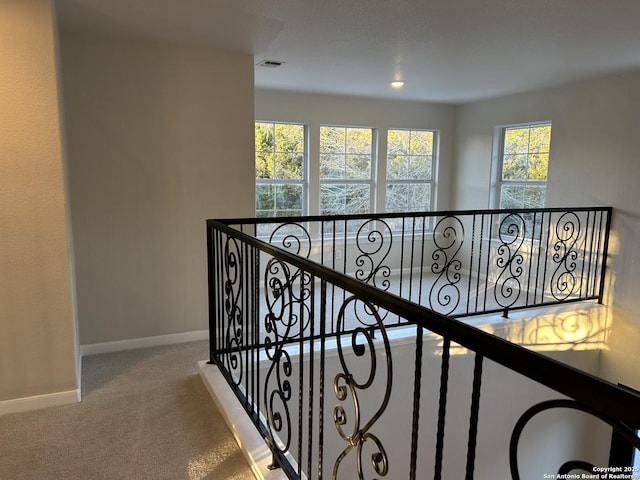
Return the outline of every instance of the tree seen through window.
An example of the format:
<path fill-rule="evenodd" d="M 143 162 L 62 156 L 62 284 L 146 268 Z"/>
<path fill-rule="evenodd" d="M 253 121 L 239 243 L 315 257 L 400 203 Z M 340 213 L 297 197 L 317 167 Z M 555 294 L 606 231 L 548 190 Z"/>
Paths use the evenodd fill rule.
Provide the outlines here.
<path fill-rule="evenodd" d="M 305 214 L 304 201 L 305 170 L 306 166 L 305 157 L 305 132 L 304 125 L 276 123 L 256 122 L 255 127 L 255 159 L 256 181 L 256 217 L 296 216 Z"/>
<path fill-rule="evenodd" d="M 541 208 L 545 206 L 546 196 L 546 186 L 548 171 L 551 134 L 551 124 L 540 124 L 505 128 L 502 147 L 502 161 L 500 183 L 500 208 Z"/>
<path fill-rule="evenodd" d="M 321 126 L 320 131 L 320 211 L 322 215 L 353 214 L 369 213 L 371 209 L 372 181 L 372 153 L 373 131 L 369 128 L 340 127 L 336 126 Z"/>
<path fill-rule="evenodd" d="M 386 192 L 386 212 L 428 211 L 431 207 L 432 187 L 433 171 L 432 173 L 434 141 L 434 132 L 418 130 L 389 130 L 387 137 Z"/>
<path fill-rule="evenodd" d="M 505 127 L 502 131 L 500 166 L 498 182 L 499 209 L 512 209 L 545 208 L 551 136 L 551 123 Z M 516 215 L 503 215 L 500 219 L 500 231 L 501 235 L 518 236 L 525 238 L 538 239 L 541 232 L 541 217 L 533 213 L 524 213 Z"/>

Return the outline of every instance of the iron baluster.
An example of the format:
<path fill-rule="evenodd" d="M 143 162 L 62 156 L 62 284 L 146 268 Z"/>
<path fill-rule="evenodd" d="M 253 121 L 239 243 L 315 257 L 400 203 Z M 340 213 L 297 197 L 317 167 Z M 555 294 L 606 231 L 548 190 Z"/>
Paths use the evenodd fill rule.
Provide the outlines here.
<path fill-rule="evenodd" d="M 363 302 L 356 297 L 350 296 L 343 304 L 338 315 L 337 349 L 342 372 L 337 374 L 334 379 L 334 392 L 340 404 L 334 407 L 333 420 L 339 435 L 347 444 L 334 463 L 332 478 L 337 479 L 338 472 L 342 462 L 355 447 L 356 471 L 360 480 L 364 480 L 364 467 L 362 459 L 363 445 L 370 441 L 374 444 L 375 452 L 371 457 L 371 465 L 377 474 L 384 477 L 388 472 L 388 459 L 387 454 L 379 438 L 370 431 L 385 411 L 388 405 L 392 386 L 392 365 L 391 350 L 387 333 L 382 320 L 376 311 L 371 305 L 367 305 L 364 310 L 368 311 L 375 319 L 382 336 L 386 369 L 384 389 L 384 397 L 379 407 L 369 420 L 364 423 L 365 419 L 361 418 L 361 402 L 358 392 L 365 391 L 371 387 L 376 380 L 377 366 L 376 353 L 373 340 L 365 328 L 357 328 L 350 332 L 344 330 L 345 314 L 349 303 Z M 343 335 L 350 335 L 350 350 L 358 359 L 369 355 L 368 374 L 364 374 L 364 380 L 360 381 L 349 366 L 343 342 Z M 350 397 L 353 405 L 353 414 L 352 427 L 348 433 L 344 427 L 350 422 L 342 402 L 346 402 Z M 364 344 L 358 341 L 364 340 Z"/>
<path fill-rule="evenodd" d="M 480 394 L 482 371 L 483 356 L 476 352 L 475 357 L 473 383 L 471 402 L 471 412 L 469 424 L 468 448 L 467 453 L 466 473 L 465 480 L 473 480 L 475 462 L 479 415 L 480 401 Z"/>
<path fill-rule="evenodd" d="M 243 291 L 243 264 L 240 246 L 237 239 L 228 237 L 225 246 L 225 291 L 226 295 L 225 308 L 227 323 L 225 334 L 226 359 L 229 371 L 233 373 L 235 385 L 240 385 L 243 379 L 244 368 L 241 351 L 243 343 L 244 319 L 241 303 L 241 298 Z"/>
<path fill-rule="evenodd" d="M 442 476 L 444 441 L 446 410 L 449 372 L 449 367 L 450 349 L 451 343 L 449 337 L 443 338 L 440 384 L 438 411 L 437 436 L 435 450 L 436 454 L 434 470 L 434 480 L 440 480 Z"/>
<path fill-rule="evenodd" d="M 507 214 L 500 223 L 498 230 L 498 239 L 501 242 L 497 249 L 496 266 L 500 272 L 496 280 L 494 290 L 494 297 L 499 306 L 505 309 L 505 317 L 509 308 L 515 305 L 520 296 L 522 288 L 520 278 L 523 272 L 522 264 L 524 260 L 521 252 L 521 248 L 526 237 L 526 223 L 523 217 L 517 214 Z"/>
<path fill-rule="evenodd" d="M 418 440 L 420 403 L 420 395 L 422 375 L 423 334 L 422 327 L 416 325 L 416 340 L 414 378 L 412 426 L 411 439 L 410 469 L 409 472 L 410 480 L 416 480 L 417 462 Z"/>
<path fill-rule="evenodd" d="M 438 221 L 434 227 L 433 240 L 436 248 L 432 254 L 434 262 L 431 266 L 431 272 L 437 276 L 430 293 L 430 307 L 444 314 L 450 314 L 454 312 L 460 301 L 460 292 L 457 286 L 461 278 L 460 272 L 462 268 L 462 263 L 457 257 L 464 241 L 464 226 L 458 218 L 453 216 L 445 216 Z"/>
<path fill-rule="evenodd" d="M 552 259 L 556 266 L 551 279 L 551 293 L 556 300 L 565 300 L 570 297 L 579 286 L 575 274 L 577 266 L 578 252 L 574 249 L 581 235 L 581 226 L 580 221 L 575 213 L 569 212 L 561 216 L 555 228 L 556 240 L 553 247 L 555 252 Z"/>

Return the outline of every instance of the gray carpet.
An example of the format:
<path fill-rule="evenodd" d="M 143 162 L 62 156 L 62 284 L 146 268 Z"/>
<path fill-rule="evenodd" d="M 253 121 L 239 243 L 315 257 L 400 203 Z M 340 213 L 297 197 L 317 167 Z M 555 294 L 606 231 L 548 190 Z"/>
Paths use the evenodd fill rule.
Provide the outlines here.
<path fill-rule="evenodd" d="M 210 480 L 214 479 L 247 480 L 255 478 L 197 373 L 197 361 L 208 358 L 208 342 L 192 343 L 91 356 L 83 358 L 83 401 L 78 404 L 4 416 L 0 416 L 0 480 L 143 479 Z"/>

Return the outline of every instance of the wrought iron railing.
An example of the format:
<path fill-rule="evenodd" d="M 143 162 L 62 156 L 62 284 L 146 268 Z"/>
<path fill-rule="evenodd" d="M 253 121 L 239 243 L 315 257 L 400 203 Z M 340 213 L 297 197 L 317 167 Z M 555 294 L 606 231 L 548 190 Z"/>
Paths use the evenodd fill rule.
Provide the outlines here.
<path fill-rule="evenodd" d="M 602 301 L 611 209 L 594 209 L 461 212 L 350 217 L 280 219 L 208 221 L 211 359 L 220 369 L 273 454 L 273 462 L 291 478 L 505 478 L 509 471 L 514 480 L 535 467 L 522 467 L 521 437 L 528 432 L 538 432 L 537 442 L 548 445 L 553 437 L 540 436 L 540 425 L 530 429 L 529 421 L 560 408 L 586 412 L 622 433 L 635 447 L 640 447 L 635 431 L 640 425 L 640 396 L 452 318 L 461 316 L 585 300 Z M 563 459 L 552 458 L 536 478 L 573 468 L 593 469 L 592 464 L 565 461 L 584 452 L 567 447 L 553 450 L 570 456 Z M 585 420 L 572 419 L 567 426 L 571 433 L 591 425 Z M 567 415 L 548 424 L 554 436 Z M 507 450 L 511 452 L 500 461 L 493 449 Z M 490 449 L 490 462 L 478 461 Z M 471 294 L 475 300 L 455 300 Z"/>
<path fill-rule="evenodd" d="M 500 312 L 506 316 L 513 310 L 578 301 L 595 300 L 602 302 L 611 214 L 611 208 L 487 210 L 321 217 L 304 217 L 226 220 L 224 223 L 297 255 L 304 257 L 369 284 L 454 318 Z"/>

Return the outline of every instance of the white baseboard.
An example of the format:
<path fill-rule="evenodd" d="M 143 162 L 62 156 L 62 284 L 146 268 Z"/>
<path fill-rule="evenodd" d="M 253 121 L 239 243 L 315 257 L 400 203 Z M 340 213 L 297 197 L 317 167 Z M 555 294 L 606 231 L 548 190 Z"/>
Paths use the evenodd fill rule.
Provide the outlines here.
<path fill-rule="evenodd" d="M 0 415 L 23 412 L 50 407 L 61 406 L 76 403 L 80 401 L 79 390 L 71 390 L 69 391 L 59 392 L 15 399 L 0 401 Z"/>
<path fill-rule="evenodd" d="M 271 452 L 253 424 L 235 395 L 231 390 L 217 366 L 209 364 L 205 361 L 198 362 L 200 375 L 211 396 L 233 434 L 242 452 L 249 464 L 257 480 L 285 480 L 286 476 L 280 469 L 272 470 L 267 469 L 272 460 Z"/>
<path fill-rule="evenodd" d="M 83 345 L 80 346 L 80 354 L 83 356 L 122 351 L 127 350 L 183 343 L 194 341 L 205 340 L 209 338 L 209 330 L 201 330 L 195 331 L 149 337 L 145 337 L 108 342 Z"/>

